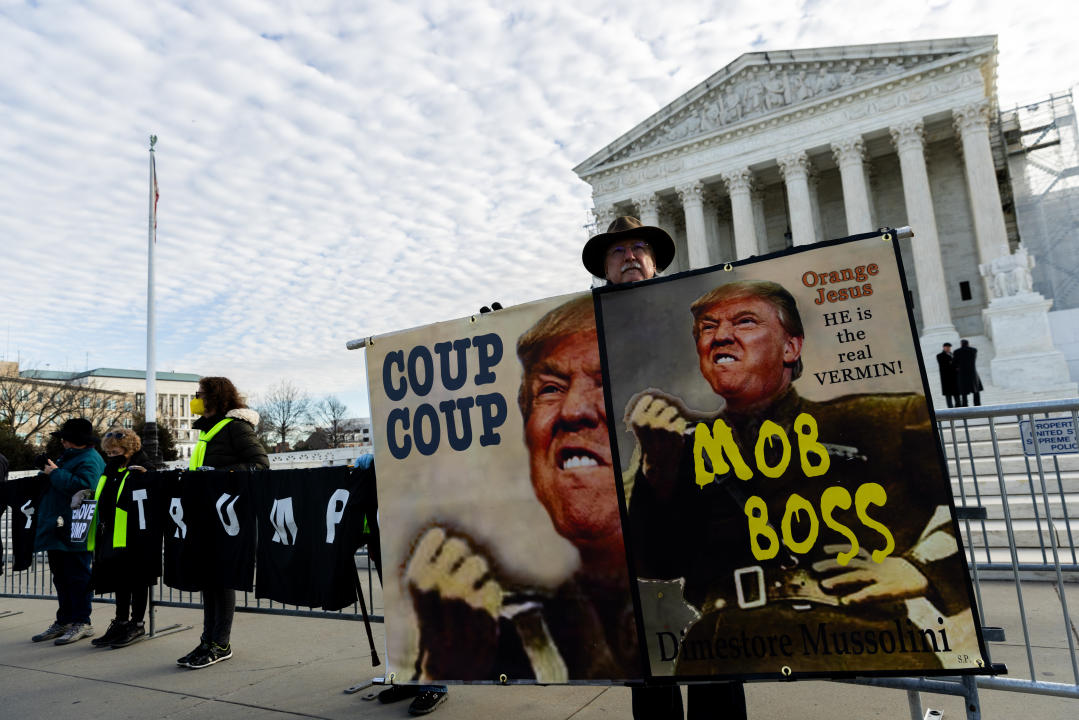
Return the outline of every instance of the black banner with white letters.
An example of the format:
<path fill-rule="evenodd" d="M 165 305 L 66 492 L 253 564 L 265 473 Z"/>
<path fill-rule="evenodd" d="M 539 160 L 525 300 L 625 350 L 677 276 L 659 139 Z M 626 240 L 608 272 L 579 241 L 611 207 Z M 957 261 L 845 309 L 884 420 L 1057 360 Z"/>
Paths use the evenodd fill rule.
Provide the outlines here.
<path fill-rule="evenodd" d="M 342 467 L 325 469 L 315 474 L 305 470 L 271 471 L 256 476 L 255 494 L 258 520 L 257 578 L 256 597 L 273 599 L 287 604 L 338 610 L 356 601 L 356 569 L 354 553 L 363 541 L 364 513 L 361 507 L 361 472 Z"/>
<path fill-rule="evenodd" d="M 219 471 L 184 472 L 171 484 L 168 509 L 171 521 L 165 534 L 165 583 L 177 589 L 195 591 L 211 587 L 222 587 L 249 592 L 253 586 L 256 533 L 255 508 L 252 473 Z"/>
<path fill-rule="evenodd" d="M 131 473 L 124 484 L 129 497 L 122 575 L 152 584 L 163 573 L 164 583 L 177 590 L 197 592 L 213 586 L 246 591 L 255 589 L 256 557 L 258 568 L 257 596 L 291 605 L 339 610 L 357 601 L 356 551 L 367 539 L 368 522 L 373 530 L 373 470 L 336 467 L 260 472 L 186 471 Z M 35 476 L 3 483 L 1 500 L 11 511 L 13 571 L 27 570 L 32 561 L 40 481 Z M 69 532 L 81 544 L 86 542 L 95 508 L 95 501 L 86 501 L 76 512 Z M 113 574 L 100 576 L 97 592 L 110 592 L 115 585 Z M 115 551 L 108 543 L 96 551 L 110 553 L 109 562 L 116 563 Z"/>
<path fill-rule="evenodd" d="M 32 562 L 36 529 L 37 510 L 47 479 L 43 474 L 11 480 L 5 483 L 7 494 L 6 502 L 11 512 L 10 521 L 13 559 L 11 571 L 16 572 L 23 571 L 29 568 Z"/>

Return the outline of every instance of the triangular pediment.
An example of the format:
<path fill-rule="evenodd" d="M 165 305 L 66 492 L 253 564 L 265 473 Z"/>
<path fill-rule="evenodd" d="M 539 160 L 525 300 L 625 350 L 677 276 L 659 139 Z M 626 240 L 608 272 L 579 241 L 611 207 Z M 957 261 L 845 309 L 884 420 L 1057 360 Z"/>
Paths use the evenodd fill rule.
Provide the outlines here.
<path fill-rule="evenodd" d="M 794 111 L 803 106 L 826 102 L 877 83 L 895 80 L 964 57 L 996 52 L 996 36 L 975 37 L 745 54 L 573 169 L 582 178 L 611 165 L 646 156 L 716 133 Z"/>

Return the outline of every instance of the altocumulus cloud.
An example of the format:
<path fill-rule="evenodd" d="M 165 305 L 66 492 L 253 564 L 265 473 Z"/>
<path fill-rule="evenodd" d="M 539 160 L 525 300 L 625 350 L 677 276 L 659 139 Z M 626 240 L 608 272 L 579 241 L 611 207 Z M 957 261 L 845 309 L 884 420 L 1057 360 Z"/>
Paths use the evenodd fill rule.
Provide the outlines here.
<path fill-rule="evenodd" d="M 6 4 L 0 8 L 0 42 L 6 67 L 0 79 L 0 184 L 0 287 L 4 311 L 4 354 L 70 365 L 137 367 L 143 365 L 148 133 L 159 135 L 158 367 L 233 376 L 250 393 L 288 376 L 315 391 L 362 395 L 362 359 L 343 350 L 343 340 L 461 316 L 496 298 L 507 304 L 583 289 L 589 282 L 578 261 L 591 197 L 570 168 L 745 51 L 999 33 L 999 88 L 1003 103 L 1031 101 L 1074 84 L 1079 58 L 1070 37 L 1079 20 L 1074 4 L 1034 4 L 1017 11 L 1013 2 L 960 0 L 934 3 L 778 0 L 764 9 L 756 2 L 634 2 L 437 2 L 300 3 L 282 7 L 250 2 L 113 2 Z"/>

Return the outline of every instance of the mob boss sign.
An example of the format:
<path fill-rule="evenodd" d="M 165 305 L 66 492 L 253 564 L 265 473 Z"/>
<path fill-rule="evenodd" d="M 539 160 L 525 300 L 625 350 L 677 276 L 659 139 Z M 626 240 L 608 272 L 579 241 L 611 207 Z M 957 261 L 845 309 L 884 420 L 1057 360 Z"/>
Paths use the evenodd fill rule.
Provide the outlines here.
<path fill-rule="evenodd" d="M 947 477 L 935 435 L 896 245 L 889 235 L 843 240 L 648 282 L 547 300 L 376 338 L 367 351 L 386 582 L 388 662 L 398 679 L 565 682 L 660 678 L 758 677 L 983 672 L 985 663 Z"/>

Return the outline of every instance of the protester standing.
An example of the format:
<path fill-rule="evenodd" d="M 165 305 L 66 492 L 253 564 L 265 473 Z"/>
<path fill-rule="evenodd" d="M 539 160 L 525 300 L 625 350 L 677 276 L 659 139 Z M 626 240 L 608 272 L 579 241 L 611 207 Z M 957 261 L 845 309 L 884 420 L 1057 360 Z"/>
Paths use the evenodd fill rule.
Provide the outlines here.
<path fill-rule="evenodd" d="M 106 432 L 102 441 L 102 449 L 107 458 L 104 473 L 98 481 L 94 493 L 96 508 L 88 546 L 93 552 L 92 586 L 97 594 L 113 592 L 115 596 L 115 617 L 104 634 L 90 642 L 96 647 L 123 648 L 145 636 L 145 616 L 150 588 L 160 575 L 161 562 L 160 543 L 151 548 L 138 548 L 139 512 L 149 512 L 150 508 L 139 508 L 133 498 L 131 478 L 133 474 L 145 473 L 149 458 L 141 451 L 141 439 L 132 429 L 114 428 Z"/>
<path fill-rule="evenodd" d="M 54 623 L 31 639 L 36 643 L 52 639 L 58 645 L 68 644 L 93 635 L 91 620 L 91 554 L 85 547 L 72 542 L 70 534 L 73 496 L 92 487 L 103 471 L 105 462 L 94 446 L 96 440 L 91 422 L 83 418 L 72 418 L 51 435 L 59 438 L 64 449 L 57 462 L 47 458 L 41 471 L 48 477 L 48 486 L 39 506 L 34 551 L 46 551 L 59 605 Z"/>
<path fill-rule="evenodd" d="M 968 406 L 968 395 L 973 393 L 973 402 L 974 406 L 980 406 L 980 392 L 984 389 L 976 368 L 976 362 L 977 350 L 971 346 L 967 339 L 962 339 L 960 343 L 961 347 L 954 352 L 957 382 L 957 390 L 960 402 L 960 406 L 964 407 Z"/>
<path fill-rule="evenodd" d="M 268 469 L 269 465 L 266 453 L 255 432 L 259 419 L 258 413 L 244 405 L 234 384 L 225 377 L 205 377 L 199 380 L 199 388 L 191 402 L 191 413 L 200 416 L 191 426 L 199 431 L 199 438 L 192 454 L 189 469 L 241 471 Z M 214 586 L 202 589 L 204 617 L 203 631 L 199 646 L 177 660 L 177 664 L 197 670 L 233 657 L 230 639 L 235 606 L 235 589 Z"/>
<path fill-rule="evenodd" d="M 668 267 L 674 258 L 676 250 L 674 243 L 667 232 L 655 226 L 644 226 L 636 217 L 624 216 L 614 220 L 605 232 L 589 239 L 582 251 L 582 263 L 593 276 L 605 279 L 608 284 L 614 285 L 651 279 Z M 726 720 L 737 720 L 746 718 L 746 706 L 743 685 L 740 681 L 689 685 L 689 718 L 720 717 Z M 635 720 L 682 720 L 684 711 L 681 691 L 678 685 L 632 687 L 632 712 Z"/>
<path fill-rule="evenodd" d="M 938 353 L 936 357 L 938 364 L 942 393 L 945 397 L 948 408 L 957 407 L 961 404 L 958 392 L 955 357 L 952 352 L 952 344 L 945 342 L 942 347 L 942 352 Z"/>

